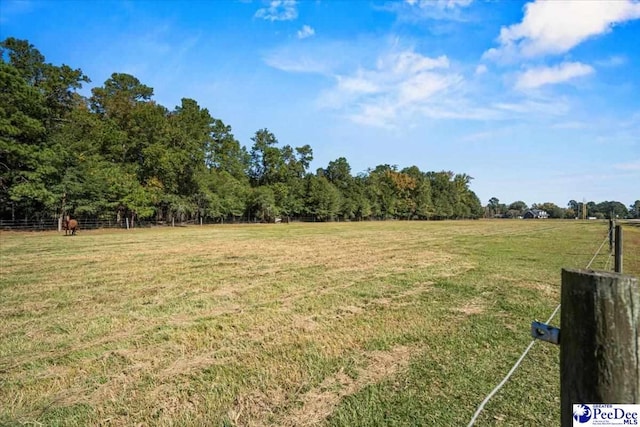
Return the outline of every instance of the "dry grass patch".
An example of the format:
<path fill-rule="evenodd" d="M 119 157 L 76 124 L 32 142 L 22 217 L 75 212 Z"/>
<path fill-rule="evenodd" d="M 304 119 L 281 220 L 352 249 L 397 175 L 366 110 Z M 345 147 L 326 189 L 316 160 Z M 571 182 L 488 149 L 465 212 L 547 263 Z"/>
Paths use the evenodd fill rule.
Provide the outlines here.
<path fill-rule="evenodd" d="M 474 315 L 482 314 L 485 310 L 484 304 L 481 300 L 475 299 L 459 307 L 455 308 L 454 311 L 461 313 L 467 316 Z"/>
<path fill-rule="evenodd" d="M 353 394 L 368 385 L 379 382 L 396 374 L 407 366 L 416 349 L 408 346 L 399 346 L 387 351 L 372 351 L 363 353 L 358 357 L 363 360 L 362 366 L 350 373 L 345 372 L 343 368 L 336 373 L 325 378 L 322 383 L 297 397 L 294 402 L 288 402 L 282 390 L 270 390 L 266 393 L 254 393 L 248 396 L 242 396 L 238 398 L 234 407 L 229 413 L 229 417 L 237 426 L 261 426 L 268 425 L 263 421 L 273 416 L 274 424 L 282 426 L 311 426 L 321 424 L 330 414 L 343 397 Z M 283 411 L 277 409 L 282 406 L 288 408 Z"/>

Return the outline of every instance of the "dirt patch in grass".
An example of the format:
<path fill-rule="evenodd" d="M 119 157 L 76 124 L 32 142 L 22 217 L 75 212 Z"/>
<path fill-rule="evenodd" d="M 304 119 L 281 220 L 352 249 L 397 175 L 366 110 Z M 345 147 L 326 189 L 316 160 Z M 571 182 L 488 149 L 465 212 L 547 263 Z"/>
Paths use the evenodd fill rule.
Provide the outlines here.
<path fill-rule="evenodd" d="M 305 393 L 299 400 L 300 406 L 292 411 L 281 419 L 281 426 L 310 426 L 319 424 L 329 416 L 342 398 L 355 393 L 367 385 L 374 384 L 391 377 L 407 366 L 414 351 L 412 347 L 398 346 L 387 352 L 375 351 L 365 354 L 367 364 L 362 368 L 358 369 L 355 378 L 342 371 L 324 380 L 321 385 Z"/>
<path fill-rule="evenodd" d="M 274 425 L 289 427 L 312 426 L 322 423 L 333 411 L 343 398 L 357 392 L 366 386 L 380 382 L 397 374 L 408 366 L 412 355 L 416 353 L 416 348 L 408 346 L 399 346 L 387 351 L 371 351 L 360 355 L 363 360 L 362 367 L 352 372 L 348 373 L 342 370 L 324 379 L 320 385 L 294 397 L 294 402 L 288 402 L 286 394 L 281 390 L 271 390 L 267 393 L 255 393 L 238 398 L 235 406 L 229 413 L 229 417 L 236 425 L 249 426 L 265 426 L 264 420 L 271 418 Z"/>
<path fill-rule="evenodd" d="M 484 303 L 480 300 L 475 299 L 460 307 L 454 308 L 454 312 L 461 313 L 467 316 L 474 315 L 482 314 L 485 310 Z"/>

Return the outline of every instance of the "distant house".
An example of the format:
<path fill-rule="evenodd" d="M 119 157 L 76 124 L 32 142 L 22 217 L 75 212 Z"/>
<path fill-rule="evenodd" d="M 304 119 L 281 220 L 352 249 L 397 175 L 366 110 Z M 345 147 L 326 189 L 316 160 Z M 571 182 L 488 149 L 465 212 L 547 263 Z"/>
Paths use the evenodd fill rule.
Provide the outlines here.
<path fill-rule="evenodd" d="M 529 209 L 523 215 L 524 219 L 545 219 L 549 217 L 548 213 L 546 211 L 537 209 Z"/>

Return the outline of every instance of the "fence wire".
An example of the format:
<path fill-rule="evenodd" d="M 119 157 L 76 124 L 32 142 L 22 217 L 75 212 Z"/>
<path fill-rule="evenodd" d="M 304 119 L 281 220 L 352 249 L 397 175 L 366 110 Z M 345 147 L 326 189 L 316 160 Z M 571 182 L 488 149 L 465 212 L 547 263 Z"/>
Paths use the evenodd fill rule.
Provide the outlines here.
<path fill-rule="evenodd" d="M 472 427 L 483 410 L 485 406 L 496 393 L 502 388 L 517 369 L 519 367 L 526 356 L 535 343 L 536 339 L 533 339 L 511 369 L 503 379 L 487 396 L 478 407 L 467 427 Z M 607 235 L 598 249 L 586 267 L 586 269 L 589 269 L 596 258 L 609 238 L 608 233 Z M 562 305 L 559 304 L 545 323 L 549 324 L 556 315 Z"/>

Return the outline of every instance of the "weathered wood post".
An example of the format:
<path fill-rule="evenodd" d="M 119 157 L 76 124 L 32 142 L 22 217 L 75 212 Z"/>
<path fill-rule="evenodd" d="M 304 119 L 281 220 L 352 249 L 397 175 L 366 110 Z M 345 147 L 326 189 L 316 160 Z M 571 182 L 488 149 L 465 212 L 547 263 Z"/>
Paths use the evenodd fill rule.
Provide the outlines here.
<path fill-rule="evenodd" d="M 613 250 L 614 240 L 614 233 L 615 223 L 611 216 L 609 220 L 609 231 L 608 235 L 609 239 L 609 253 L 611 254 Z"/>
<path fill-rule="evenodd" d="M 615 229 L 615 234 L 614 265 L 614 271 L 617 273 L 623 273 L 623 231 L 622 226 L 616 224 Z"/>
<path fill-rule="evenodd" d="M 580 403 L 612 403 L 625 404 L 640 403 L 640 290 L 637 278 L 614 273 L 563 269 L 562 274 L 561 305 L 560 369 L 561 389 L 561 427 L 572 426 L 572 405 Z"/>

